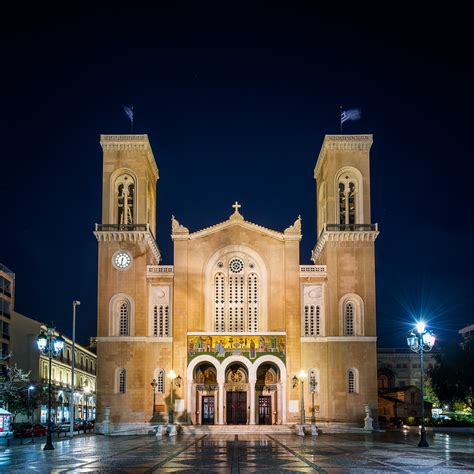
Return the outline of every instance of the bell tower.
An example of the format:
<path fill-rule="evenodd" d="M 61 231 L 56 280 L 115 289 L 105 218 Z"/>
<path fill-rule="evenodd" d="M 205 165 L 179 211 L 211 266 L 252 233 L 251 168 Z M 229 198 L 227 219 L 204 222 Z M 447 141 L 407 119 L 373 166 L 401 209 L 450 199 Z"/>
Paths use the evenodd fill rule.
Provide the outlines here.
<path fill-rule="evenodd" d="M 368 403 L 373 410 L 377 410 L 376 316 L 375 293 L 375 260 L 374 243 L 379 233 L 377 224 L 371 223 L 370 194 L 370 151 L 373 140 L 372 135 L 326 135 L 313 173 L 317 183 L 317 241 L 312 254 L 314 264 L 327 266 L 327 278 L 324 291 L 326 319 L 326 334 L 330 340 L 328 347 L 338 356 L 328 361 L 330 369 L 341 376 L 329 380 L 329 392 L 334 394 L 331 417 L 345 411 L 347 419 L 354 419 L 364 412 L 364 403 Z"/>
<path fill-rule="evenodd" d="M 105 406 L 122 407 L 123 411 L 114 410 L 111 414 L 111 423 L 120 422 L 122 413 L 129 413 L 132 419 L 143 421 L 144 406 L 143 389 L 145 383 L 143 363 L 138 364 L 139 369 L 133 371 L 134 361 L 146 361 L 146 348 L 143 341 L 148 335 L 148 311 L 149 289 L 147 281 L 147 265 L 159 265 L 160 253 L 155 240 L 156 224 L 156 185 L 158 178 L 158 169 L 147 135 L 101 135 L 100 142 L 103 152 L 102 202 L 102 223 L 96 224 L 94 234 L 98 242 L 98 310 L 97 339 L 98 365 L 97 382 L 100 389 L 98 396 L 98 412 L 100 420 Z"/>
<path fill-rule="evenodd" d="M 159 177 L 158 170 L 147 135 L 101 135 L 100 143 L 103 150 L 103 173 L 102 224 L 132 225 L 147 224 L 151 233 L 156 236 L 156 183 Z"/>

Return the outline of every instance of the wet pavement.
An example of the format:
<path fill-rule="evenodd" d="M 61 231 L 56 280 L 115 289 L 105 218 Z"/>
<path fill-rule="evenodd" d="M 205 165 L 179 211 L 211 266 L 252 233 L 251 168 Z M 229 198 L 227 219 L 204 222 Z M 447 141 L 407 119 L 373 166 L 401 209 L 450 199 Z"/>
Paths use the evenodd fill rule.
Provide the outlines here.
<path fill-rule="evenodd" d="M 428 436 L 430 448 L 417 448 L 418 436 L 414 433 L 392 432 L 388 433 L 362 434 L 343 433 L 337 434 L 324 434 L 316 438 L 301 438 L 294 435 L 187 435 L 157 440 L 152 436 L 89 436 L 56 442 L 54 451 L 43 451 L 41 444 L 17 446 L 0 449 L 0 472 L 18 473 L 31 470 L 46 473 L 87 472 L 125 472 L 150 473 L 154 472 L 211 473 L 245 473 L 324 472 L 333 473 L 355 472 L 366 473 L 389 472 L 436 472 L 440 473 L 463 472 L 474 472 L 474 435 L 438 434 Z"/>

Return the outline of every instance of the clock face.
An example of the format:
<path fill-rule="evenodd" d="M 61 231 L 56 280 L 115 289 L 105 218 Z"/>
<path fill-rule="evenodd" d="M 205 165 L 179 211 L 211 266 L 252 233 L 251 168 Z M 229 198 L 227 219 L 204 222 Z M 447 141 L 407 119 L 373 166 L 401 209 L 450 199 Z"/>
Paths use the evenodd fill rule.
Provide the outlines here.
<path fill-rule="evenodd" d="M 132 262 L 132 259 L 129 253 L 125 251 L 119 251 L 114 255 L 113 259 L 113 263 L 116 268 L 122 270 L 124 270 L 130 267 Z"/>

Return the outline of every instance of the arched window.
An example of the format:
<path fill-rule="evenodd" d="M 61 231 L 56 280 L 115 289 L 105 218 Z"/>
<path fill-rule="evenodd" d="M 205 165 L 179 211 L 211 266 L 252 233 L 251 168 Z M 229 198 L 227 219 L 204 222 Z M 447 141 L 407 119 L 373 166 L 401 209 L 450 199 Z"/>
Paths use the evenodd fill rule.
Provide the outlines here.
<path fill-rule="evenodd" d="M 251 332 L 258 332 L 258 276 L 254 273 L 250 273 L 248 277 L 248 330 Z"/>
<path fill-rule="evenodd" d="M 336 177 L 337 201 L 337 222 L 341 225 L 351 225 L 363 223 L 362 202 L 362 175 L 356 168 L 346 167 L 339 171 Z"/>
<path fill-rule="evenodd" d="M 218 332 L 258 332 L 260 325 L 260 297 L 259 274 L 255 262 L 243 256 L 231 255 L 218 260 L 213 273 L 213 329 Z"/>
<path fill-rule="evenodd" d="M 109 335 L 114 336 L 125 337 L 134 335 L 134 302 L 131 297 L 123 293 L 119 293 L 112 296 L 109 303 Z M 76 354 L 76 361 L 78 361 L 78 355 Z"/>
<path fill-rule="evenodd" d="M 350 393 L 358 393 L 358 373 L 357 369 L 352 368 L 347 370 L 347 392 Z"/>
<path fill-rule="evenodd" d="M 126 301 L 122 301 L 119 306 L 119 330 L 118 332 L 119 336 L 129 336 L 129 322 L 130 316 L 129 303 Z"/>
<path fill-rule="evenodd" d="M 224 332 L 226 327 L 225 322 L 225 281 L 223 273 L 219 272 L 214 277 L 214 303 L 215 307 L 214 316 L 214 330 L 220 332 Z"/>
<path fill-rule="evenodd" d="M 126 372 L 125 368 L 121 368 L 118 372 L 118 377 L 117 392 L 120 393 L 125 393 L 126 391 Z"/>
<path fill-rule="evenodd" d="M 356 294 L 346 294 L 340 299 L 339 306 L 339 323 L 340 335 L 347 336 L 364 336 L 364 304 L 362 298 Z"/>
<path fill-rule="evenodd" d="M 157 384 L 156 389 L 156 393 L 164 394 L 165 392 L 165 370 L 162 368 L 155 370 L 155 379 Z"/>
<path fill-rule="evenodd" d="M 117 209 L 117 224 L 129 225 L 134 223 L 135 201 L 135 182 L 133 178 L 130 174 L 122 174 L 116 179 L 115 186 Z"/>
<path fill-rule="evenodd" d="M 352 302 L 348 302 L 345 304 L 344 313 L 344 335 L 349 336 L 354 336 L 355 334 L 354 321 L 354 306 Z"/>

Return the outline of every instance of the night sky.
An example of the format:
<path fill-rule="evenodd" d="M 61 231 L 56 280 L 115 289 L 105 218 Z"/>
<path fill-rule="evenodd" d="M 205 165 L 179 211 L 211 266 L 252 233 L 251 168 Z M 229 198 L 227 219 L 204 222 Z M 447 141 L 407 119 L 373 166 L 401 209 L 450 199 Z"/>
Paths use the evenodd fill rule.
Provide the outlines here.
<path fill-rule="evenodd" d="M 207 21 L 181 17 L 157 18 L 154 29 L 97 33 L 85 26 L 67 31 L 2 33 L 0 196 L 0 261 L 16 273 L 16 311 L 42 321 L 53 321 L 59 329 L 71 335 L 73 299 L 80 299 L 77 330 L 80 341 L 96 334 L 97 276 L 97 243 L 91 231 L 101 219 L 101 189 L 102 155 L 99 134 L 129 134 L 130 128 L 122 104 L 135 106 L 135 133 L 148 133 L 160 173 L 157 197 L 157 239 L 165 264 L 173 264 L 170 222 L 172 214 L 192 232 L 227 219 L 236 199 L 242 204 L 241 212 L 248 221 L 281 231 L 302 215 L 301 264 L 307 264 L 316 239 L 316 218 L 314 166 L 325 134 L 339 133 L 339 106 L 362 109 L 362 120 L 345 125 L 346 134 L 372 133 L 375 141 L 371 152 L 372 222 L 378 222 L 381 232 L 376 244 L 378 337 L 381 346 L 404 345 L 404 336 L 417 315 L 424 317 L 443 341 L 457 337 L 458 328 L 474 323 L 473 231 L 472 60 L 467 29 L 445 17 L 412 16 L 398 11 L 379 21 L 337 17 L 336 25 L 303 11 L 244 20 Z"/>

